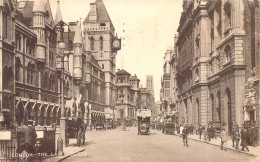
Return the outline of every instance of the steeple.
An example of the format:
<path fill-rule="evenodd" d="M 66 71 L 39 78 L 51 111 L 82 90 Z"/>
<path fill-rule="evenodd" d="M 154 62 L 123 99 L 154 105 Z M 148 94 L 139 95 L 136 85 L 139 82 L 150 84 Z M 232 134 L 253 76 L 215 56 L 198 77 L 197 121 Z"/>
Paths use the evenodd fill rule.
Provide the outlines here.
<path fill-rule="evenodd" d="M 74 40 L 73 44 L 83 44 L 82 41 L 82 37 L 81 33 L 80 24 L 81 23 L 77 22 L 77 25 L 75 33 Z"/>
<path fill-rule="evenodd" d="M 45 12 L 45 0 L 36 0 L 34 1 L 33 12 Z"/>
<path fill-rule="evenodd" d="M 55 21 L 55 25 L 56 25 L 61 21 L 63 21 L 60 7 L 60 0 L 58 0 L 57 3 L 57 7 Z"/>

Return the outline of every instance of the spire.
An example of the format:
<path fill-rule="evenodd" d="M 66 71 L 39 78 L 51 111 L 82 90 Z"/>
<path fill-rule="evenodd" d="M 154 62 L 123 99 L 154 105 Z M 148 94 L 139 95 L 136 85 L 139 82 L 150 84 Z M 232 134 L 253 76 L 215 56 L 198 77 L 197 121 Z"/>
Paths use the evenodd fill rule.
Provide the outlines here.
<path fill-rule="evenodd" d="M 60 21 L 64 21 L 62 19 L 62 16 L 60 8 L 60 0 L 58 0 L 57 3 L 57 7 L 55 21 L 55 25 L 57 25 Z"/>
<path fill-rule="evenodd" d="M 80 23 L 78 22 L 77 21 L 77 25 L 75 33 L 74 40 L 73 44 L 82 44 L 82 39 L 81 34 Z"/>
<path fill-rule="evenodd" d="M 33 12 L 45 12 L 45 0 L 36 0 L 34 1 Z"/>

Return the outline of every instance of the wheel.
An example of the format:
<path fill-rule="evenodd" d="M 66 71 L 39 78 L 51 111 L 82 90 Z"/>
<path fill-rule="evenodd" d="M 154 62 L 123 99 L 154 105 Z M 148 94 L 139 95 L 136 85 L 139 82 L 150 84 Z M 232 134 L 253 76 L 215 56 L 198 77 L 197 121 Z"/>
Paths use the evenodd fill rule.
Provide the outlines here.
<path fill-rule="evenodd" d="M 77 145 L 79 148 L 81 141 L 81 139 L 79 137 L 77 140 Z"/>
<path fill-rule="evenodd" d="M 65 146 L 68 147 L 69 143 L 69 139 L 67 137 L 65 140 Z"/>

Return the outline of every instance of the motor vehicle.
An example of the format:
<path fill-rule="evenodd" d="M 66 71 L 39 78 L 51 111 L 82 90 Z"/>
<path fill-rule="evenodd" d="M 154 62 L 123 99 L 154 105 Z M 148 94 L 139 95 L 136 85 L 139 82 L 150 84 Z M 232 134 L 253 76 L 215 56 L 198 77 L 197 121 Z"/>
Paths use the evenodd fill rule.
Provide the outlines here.
<path fill-rule="evenodd" d="M 149 135 L 150 133 L 150 126 L 151 110 L 149 109 L 139 109 L 137 112 L 138 129 L 138 135 L 141 134 L 139 135 L 145 134 Z"/>
<path fill-rule="evenodd" d="M 87 125 L 83 123 L 82 119 L 75 116 L 71 117 L 66 120 L 65 139 L 65 146 L 68 147 L 69 143 L 69 139 L 77 138 L 77 146 L 80 146 L 82 142 L 83 146 L 85 143 L 85 134 Z"/>

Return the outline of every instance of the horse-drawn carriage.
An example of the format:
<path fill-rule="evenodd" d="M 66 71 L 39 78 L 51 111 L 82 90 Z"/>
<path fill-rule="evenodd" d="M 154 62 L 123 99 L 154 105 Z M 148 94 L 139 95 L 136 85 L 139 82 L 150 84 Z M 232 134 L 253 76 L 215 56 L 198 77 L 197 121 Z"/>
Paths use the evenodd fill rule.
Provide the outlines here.
<path fill-rule="evenodd" d="M 67 119 L 66 124 L 66 131 L 65 142 L 66 148 L 69 144 L 69 139 L 77 138 L 77 146 L 80 146 L 81 142 L 84 146 L 85 142 L 85 134 L 87 125 L 83 123 L 82 119 L 75 116 Z"/>

